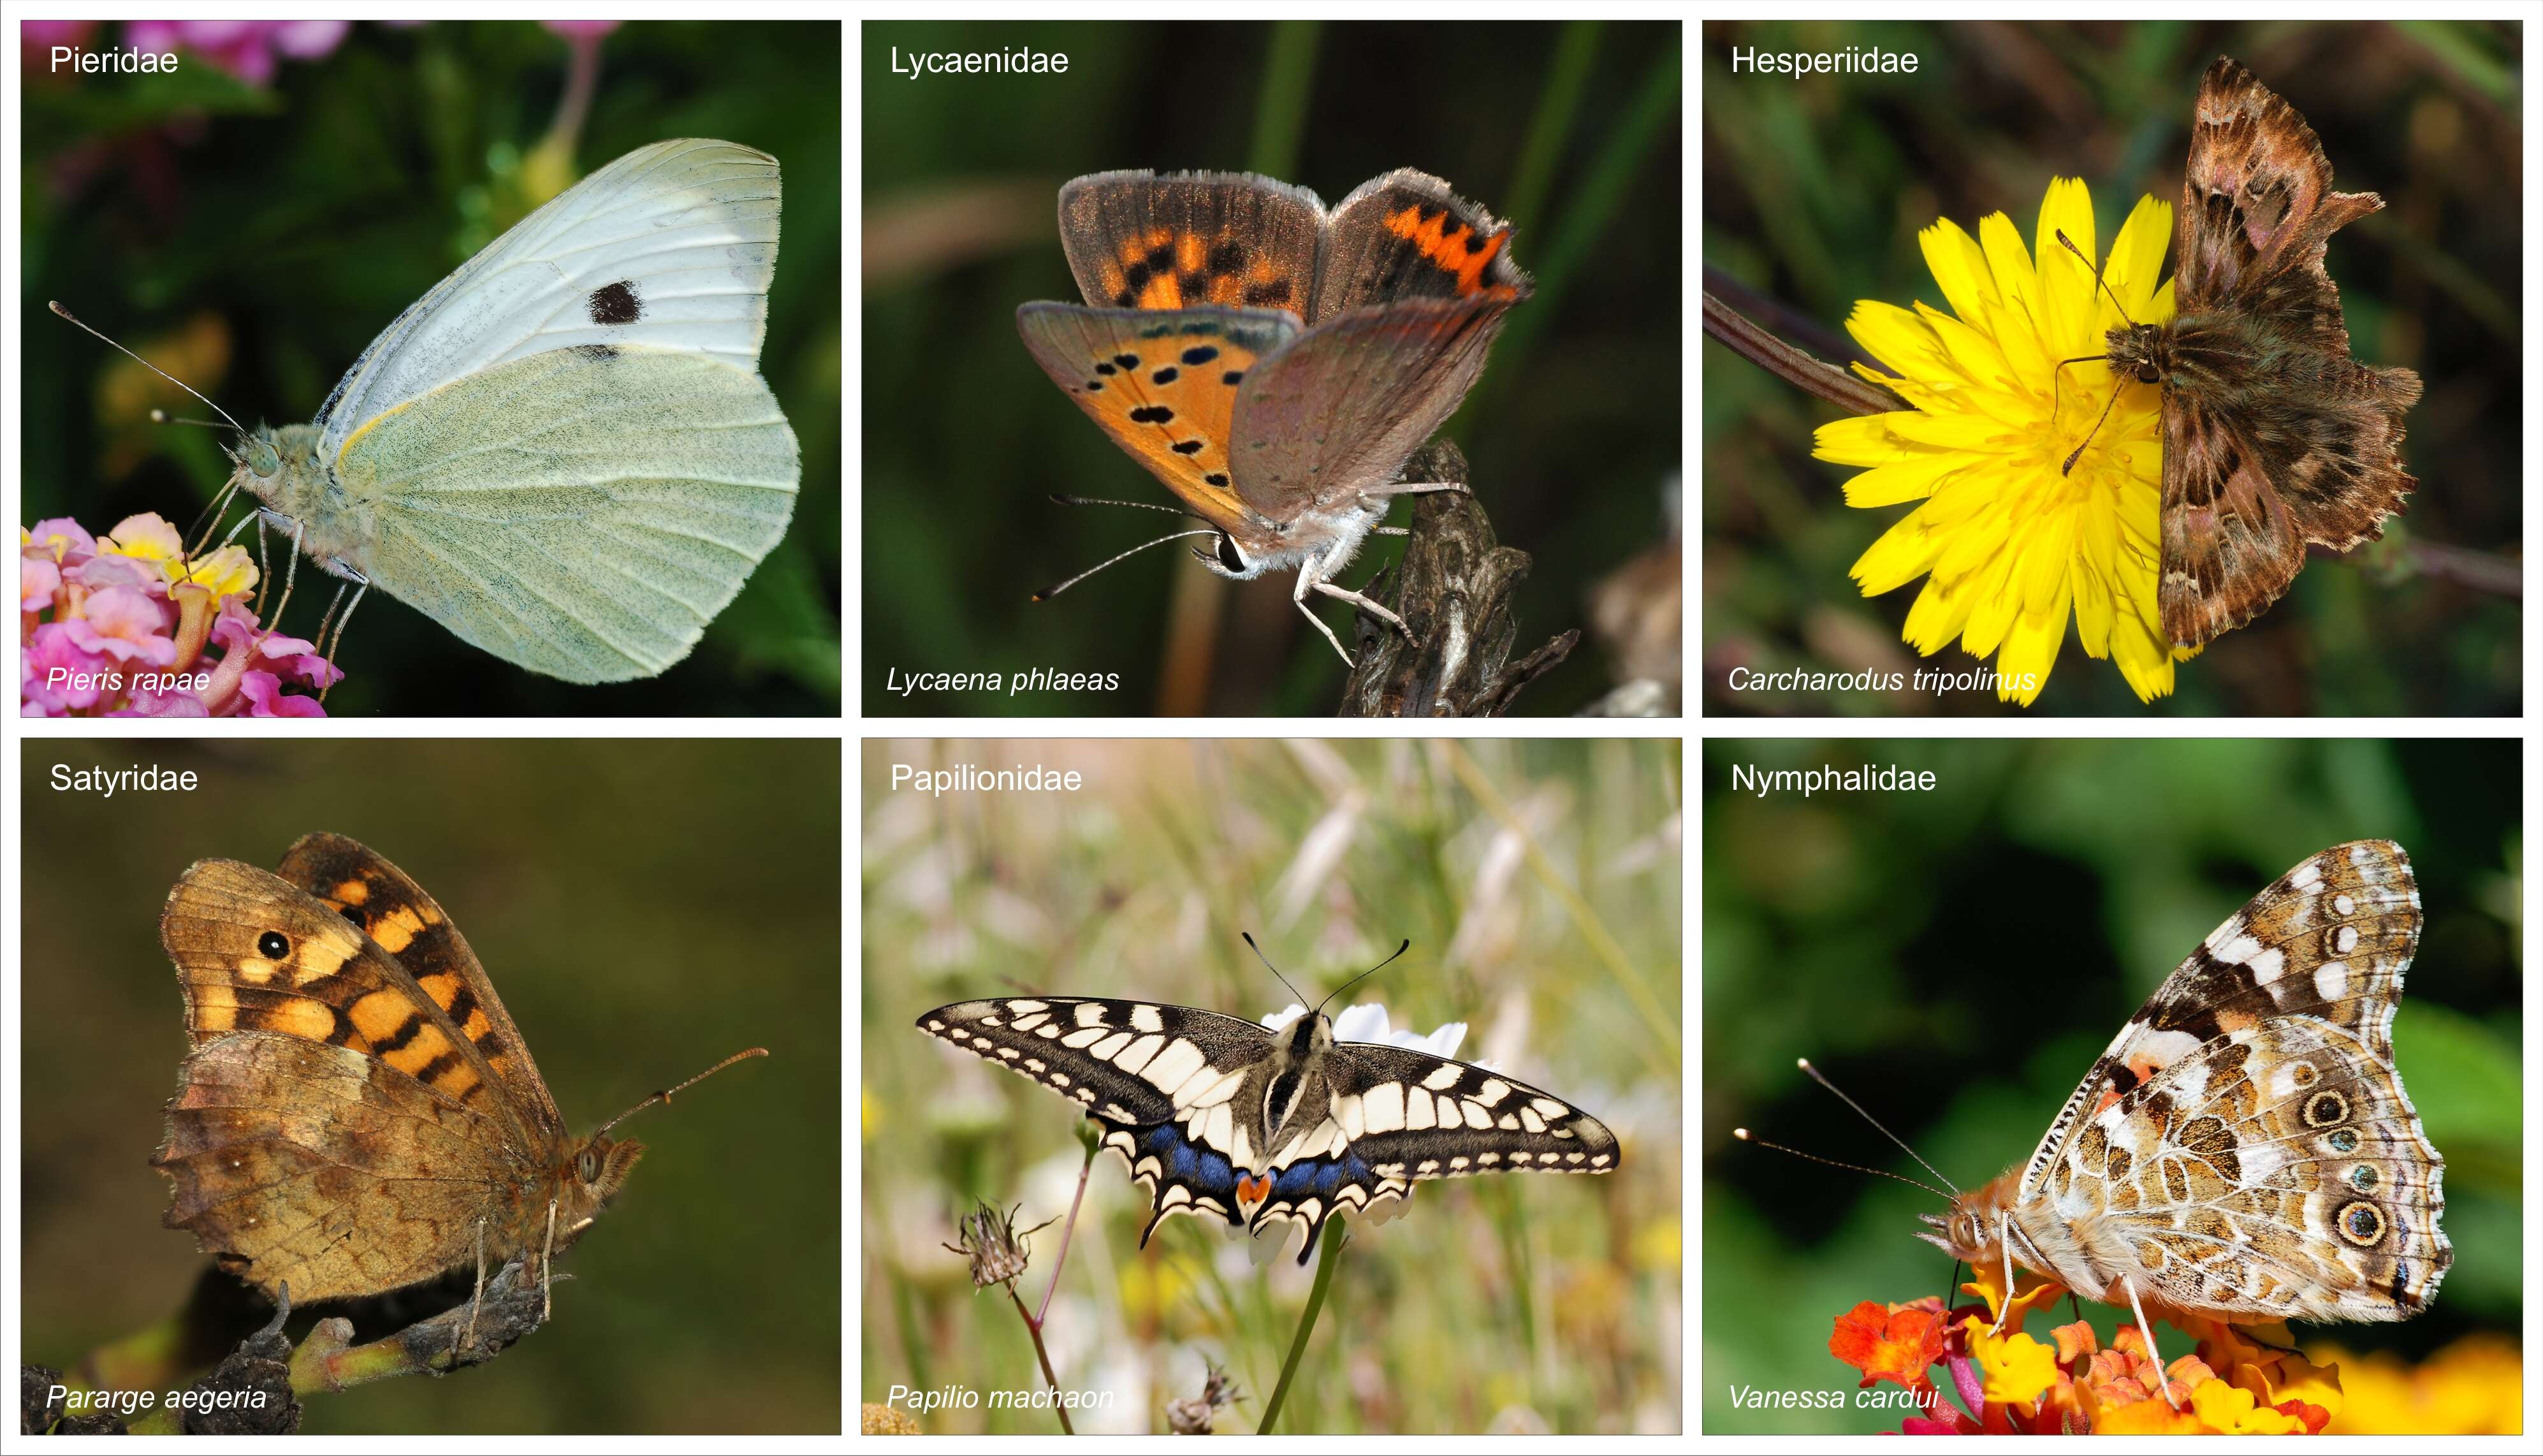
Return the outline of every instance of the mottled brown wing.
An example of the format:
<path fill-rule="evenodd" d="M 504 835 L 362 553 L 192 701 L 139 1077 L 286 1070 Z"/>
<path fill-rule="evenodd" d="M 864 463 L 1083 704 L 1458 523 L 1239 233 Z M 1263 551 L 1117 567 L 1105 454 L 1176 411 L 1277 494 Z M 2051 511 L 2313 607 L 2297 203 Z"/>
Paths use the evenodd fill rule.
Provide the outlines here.
<path fill-rule="evenodd" d="M 330 905 L 389 955 L 467 1038 L 534 1133 L 562 1141 L 566 1126 L 525 1043 L 485 970 L 453 923 L 428 894 L 383 857 L 349 837 L 315 832 L 294 843 L 277 869 L 280 878 Z"/>
<path fill-rule="evenodd" d="M 191 1231 L 221 1265 L 275 1298 L 286 1281 L 294 1303 L 378 1294 L 475 1264 L 482 1222 L 486 1265 L 493 1268 L 525 1247 L 521 1205 L 538 1186 L 538 1172 L 497 1117 L 480 1108 L 439 1095 L 410 1076 L 379 1075 L 380 1061 L 347 1047 L 279 1031 L 217 1034 L 187 1058 L 163 1142 L 152 1161 L 175 1185 L 166 1225 Z"/>
<path fill-rule="evenodd" d="M 2416 483 L 2399 460 L 2404 412 L 2421 397 L 2422 383 L 2410 369 L 2364 367 L 2352 360 L 2338 292 L 2324 266 L 2326 240 L 2341 227 L 2383 207 L 2379 194 L 2335 192 L 2330 163 L 2303 116 L 2229 58 L 2218 57 L 2201 83 L 2177 222 L 2178 295 L 2185 330 L 2203 316 L 2221 316 L 2235 324 L 2236 357 L 2202 394 L 2259 447 L 2263 477 L 2278 494 L 2303 540 L 2342 551 L 2380 537 L 2383 519 L 2403 509 Z M 2254 613 L 2277 592 L 2250 603 Z"/>
<path fill-rule="evenodd" d="M 2310 276 L 2311 286 L 2280 292 L 2274 302 L 2292 309 L 2307 338 L 2342 355 L 2349 350 L 2336 293 L 2322 268 L 2323 245 L 2338 228 L 2382 207 L 2380 195 L 2336 192 L 2328 160 L 2304 117 L 2230 58 L 2220 56 L 2204 74 L 2196 106 L 2181 211 L 2176 220 L 2180 312 L 2195 314 L 2239 298 L 2256 301 L 2280 273 L 2291 269 Z"/>
<path fill-rule="evenodd" d="M 2033 1197 L 2076 1129 L 2214 1039 L 2280 1018 L 2299 1018 L 2333 1027 L 2354 1039 L 2368 1056 L 2390 1063 L 2389 1030 L 2422 927 L 2422 911 L 2413 871 L 2400 845 L 2387 841 L 2358 841 L 2328 848 L 2296 866 L 2219 925 L 2165 979 L 2079 1084 L 2027 1165 L 2021 1196 Z"/>
<path fill-rule="evenodd" d="M 2265 461 L 2241 431 L 2194 390 L 2166 389 L 2162 405 L 2164 436 L 2159 607 L 2166 636 L 2177 646 L 2196 646 L 2252 620 L 2283 594 L 2304 563 L 2304 539 L 2265 471 Z"/>
<path fill-rule="evenodd" d="M 1061 189 L 1057 213 L 1064 249 L 1085 301 L 1096 308 L 1180 309 L 1201 306 L 1282 309 L 1303 316 L 1308 308 L 1324 212 L 1320 199 L 1306 190 L 1248 174 L 1117 171 L 1077 178 Z"/>

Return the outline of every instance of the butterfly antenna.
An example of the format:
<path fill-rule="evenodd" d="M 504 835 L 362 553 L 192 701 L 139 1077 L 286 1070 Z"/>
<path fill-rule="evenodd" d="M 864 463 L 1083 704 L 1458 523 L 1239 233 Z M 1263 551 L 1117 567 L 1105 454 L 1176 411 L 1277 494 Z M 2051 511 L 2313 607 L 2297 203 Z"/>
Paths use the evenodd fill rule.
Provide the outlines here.
<path fill-rule="evenodd" d="M 2109 296 L 2119 312 L 2122 319 L 2132 327 L 2136 322 L 2128 314 L 2123 303 L 2106 281 L 2103 271 L 2103 266 L 2086 257 L 2060 228 L 2055 234 L 2058 242 L 2068 251 L 2094 268 L 2096 285 Z"/>
<path fill-rule="evenodd" d="M 1822 1157 L 1764 1140 L 1753 1135 L 1746 1127 L 1734 1128 L 1734 1135 L 1737 1140 L 1781 1152 L 1825 1166 L 1888 1179 L 1914 1187 L 1950 1201 L 1956 1199 L 1956 1194 L 1947 1192 L 1922 1182 L 1885 1171 Z"/>
<path fill-rule="evenodd" d="M 1240 932 L 1241 937 L 1262 962 L 1300 1003 L 1304 1003 L 1303 995 L 1273 966 L 1249 932 Z"/>
<path fill-rule="evenodd" d="M 1030 599 L 1038 602 L 1051 598 L 1098 573 L 1137 553 L 1167 542 L 1194 536 L 1215 536 L 1220 534 L 1214 527 L 1175 533 L 1130 548 L 1050 587 L 1034 593 Z"/>
<path fill-rule="evenodd" d="M 1806 1058 L 1799 1058 L 1798 1063 L 1801 1070 L 1838 1098 L 1946 1186 L 1954 1190 L 1950 1196 L 1957 1197 L 1960 1191 L 1949 1178 L 1942 1174 L 1912 1148 L 1874 1117 L 1853 1099 L 1839 1089 Z"/>
<path fill-rule="evenodd" d="M 657 1104 L 668 1104 L 675 1096 L 709 1077 L 745 1059 L 768 1056 L 769 1052 L 763 1047 L 753 1047 L 733 1054 L 706 1070 L 672 1088 L 658 1091 L 597 1128 L 591 1135 L 597 1137 L 639 1111 Z"/>
<path fill-rule="evenodd" d="M 248 432 L 214 402 L 128 348 L 79 320 L 57 301 L 47 301 L 50 311 L 141 364 L 206 405 L 228 422 L 228 426 L 244 436 Z"/>
<path fill-rule="evenodd" d="M 1365 979 L 1409 951 L 1410 942 L 1407 938 L 1399 947 L 1398 951 L 1375 966 L 1338 987 L 1325 998 L 1317 1007 L 1320 1014 L 1323 1006 L 1360 980 Z"/>
<path fill-rule="evenodd" d="M 1206 519 L 1188 510 L 1155 502 L 1080 497 L 1051 494 L 1046 498 L 1054 503 L 1073 506 L 1088 505 L 1108 505 L 1155 510 L 1192 519 Z"/>

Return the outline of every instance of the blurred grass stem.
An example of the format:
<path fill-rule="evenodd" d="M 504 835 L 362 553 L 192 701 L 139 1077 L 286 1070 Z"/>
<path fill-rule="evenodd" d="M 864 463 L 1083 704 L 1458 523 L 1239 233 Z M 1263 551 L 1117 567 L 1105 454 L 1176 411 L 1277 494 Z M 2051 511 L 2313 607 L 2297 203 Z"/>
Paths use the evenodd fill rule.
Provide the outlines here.
<path fill-rule="evenodd" d="M 1557 870 L 1526 823 L 1513 812 L 1460 741 L 1450 740 L 1443 744 L 1451 768 L 1462 786 L 1522 845 L 1531 871 L 1558 899 L 1599 958 L 1607 964 L 1644 1015 L 1646 1027 L 1660 1043 L 1657 1048 L 1644 1041 L 1645 1054 L 1664 1080 L 1677 1075 L 1682 1045 L 1675 1019 L 1661 1006 L 1653 989 L 1593 909 Z"/>
<path fill-rule="evenodd" d="M 1328 1223 L 1317 1268 L 1307 1300 L 1275 1385 L 1269 1398 L 1257 1434 L 1272 1433 L 1328 1293 L 1343 1247 L 1349 1240 L 1349 1227 L 1337 1220 Z"/>

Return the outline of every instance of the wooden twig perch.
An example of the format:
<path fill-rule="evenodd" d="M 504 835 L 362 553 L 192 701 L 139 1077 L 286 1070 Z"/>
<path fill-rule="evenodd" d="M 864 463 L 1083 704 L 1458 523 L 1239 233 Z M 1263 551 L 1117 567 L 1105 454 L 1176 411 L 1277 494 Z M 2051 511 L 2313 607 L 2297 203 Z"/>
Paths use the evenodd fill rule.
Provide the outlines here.
<path fill-rule="evenodd" d="M 1521 689 L 1563 661 L 1580 639 L 1578 630 L 1564 632 L 1514 663 L 1508 659 L 1518 632 L 1513 598 L 1532 562 L 1527 553 L 1499 545 L 1482 506 L 1471 494 L 1437 492 L 1416 495 L 1410 540 L 1390 580 L 1372 581 L 1366 590 L 1405 619 L 1419 646 L 1363 610 L 1356 614 L 1356 655 L 1336 716 L 1378 718 L 1494 717 L 1507 713 Z M 1442 436 L 1416 452 L 1405 468 L 1405 480 L 1465 482 L 1468 466 L 1456 444 Z"/>

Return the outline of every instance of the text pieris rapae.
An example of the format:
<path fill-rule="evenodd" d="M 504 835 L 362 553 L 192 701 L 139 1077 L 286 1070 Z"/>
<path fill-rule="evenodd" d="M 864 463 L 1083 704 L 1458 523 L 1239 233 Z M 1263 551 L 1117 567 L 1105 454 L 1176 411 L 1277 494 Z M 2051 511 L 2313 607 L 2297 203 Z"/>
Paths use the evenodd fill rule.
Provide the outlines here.
<path fill-rule="evenodd" d="M 235 454 L 234 483 L 262 500 L 269 520 L 332 575 L 388 591 L 478 647 L 534 671 L 580 683 L 649 678 L 681 659 L 786 531 L 801 474 L 797 441 L 775 396 L 756 372 L 778 244 L 780 190 L 777 159 L 727 141 L 681 138 L 630 152 L 538 208 L 410 307 L 366 348 L 310 424 L 255 431 Z"/>

